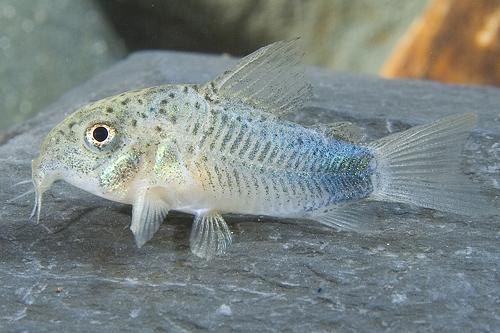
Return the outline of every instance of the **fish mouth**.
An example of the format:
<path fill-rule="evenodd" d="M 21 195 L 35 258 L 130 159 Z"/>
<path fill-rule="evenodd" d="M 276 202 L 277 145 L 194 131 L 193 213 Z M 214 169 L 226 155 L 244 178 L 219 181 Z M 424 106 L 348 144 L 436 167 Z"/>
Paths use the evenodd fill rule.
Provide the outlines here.
<path fill-rule="evenodd" d="M 47 171 L 47 168 L 42 166 L 40 159 L 33 159 L 32 162 L 32 182 L 34 187 L 35 193 L 35 199 L 34 206 L 29 219 L 31 220 L 36 216 L 35 224 L 39 224 L 40 220 L 41 209 L 42 203 L 43 195 L 52 185 L 57 179 L 58 181 L 57 173 L 52 171 Z"/>

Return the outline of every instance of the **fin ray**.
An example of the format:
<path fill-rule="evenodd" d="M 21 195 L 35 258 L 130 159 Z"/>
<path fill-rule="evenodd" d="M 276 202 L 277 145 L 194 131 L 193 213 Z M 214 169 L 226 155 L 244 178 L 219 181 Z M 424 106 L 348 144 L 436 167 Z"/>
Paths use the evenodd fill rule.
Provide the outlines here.
<path fill-rule="evenodd" d="M 232 242 L 232 237 L 231 232 L 224 219 L 219 213 L 213 212 L 204 213 L 196 215 L 193 224 L 190 237 L 190 245 L 192 253 L 199 257 L 209 260 L 216 255 L 223 254 Z"/>
<path fill-rule="evenodd" d="M 156 187 L 139 191 L 133 205 L 132 218 L 132 222 L 130 228 L 134 235 L 136 243 L 139 248 L 143 246 L 146 242 L 150 240 L 156 232 L 167 215 L 169 210 L 167 203 L 162 199 L 162 191 Z"/>
<path fill-rule="evenodd" d="M 372 210 L 368 203 L 358 203 L 348 204 L 340 206 L 335 206 L 331 208 L 327 212 L 313 216 L 312 219 L 320 223 L 333 228 L 344 231 L 353 231 L 361 233 L 368 233 L 375 230 L 374 229 L 373 225 L 376 220 L 375 212 Z"/>
<path fill-rule="evenodd" d="M 304 67 L 300 64 L 303 54 L 300 50 L 297 39 L 286 41 L 280 41 L 266 46 L 245 57 L 231 70 L 224 73 L 214 80 L 209 82 L 202 87 L 202 91 L 209 95 L 216 95 L 248 104 L 279 116 L 301 108 L 305 102 L 312 94 L 311 87 L 304 79 Z"/>
<path fill-rule="evenodd" d="M 373 178 L 374 191 L 371 198 L 377 200 L 414 204 L 423 207 L 470 216 L 478 216 L 498 213 L 479 192 L 479 188 L 470 182 L 460 173 L 459 166 L 462 143 L 467 139 L 470 131 L 476 122 L 476 117 L 473 113 L 447 117 L 427 125 L 417 126 L 405 131 L 387 136 L 370 144 L 375 154 L 377 165 Z"/>

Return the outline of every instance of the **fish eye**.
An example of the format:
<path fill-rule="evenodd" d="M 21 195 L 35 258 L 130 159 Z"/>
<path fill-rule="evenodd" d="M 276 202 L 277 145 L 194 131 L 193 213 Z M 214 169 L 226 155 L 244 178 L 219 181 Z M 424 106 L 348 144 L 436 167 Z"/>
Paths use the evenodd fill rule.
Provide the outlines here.
<path fill-rule="evenodd" d="M 92 134 L 94 139 L 98 142 L 100 143 L 105 141 L 108 138 L 109 132 L 107 128 L 103 126 L 99 126 L 94 129 Z"/>
<path fill-rule="evenodd" d="M 115 136 L 115 129 L 107 124 L 97 123 L 92 126 L 87 130 L 86 135 L 86 140 L 88 144 L 94 147 L 101 149 L 108 145 L 108 144 L 112 142 Z"/>

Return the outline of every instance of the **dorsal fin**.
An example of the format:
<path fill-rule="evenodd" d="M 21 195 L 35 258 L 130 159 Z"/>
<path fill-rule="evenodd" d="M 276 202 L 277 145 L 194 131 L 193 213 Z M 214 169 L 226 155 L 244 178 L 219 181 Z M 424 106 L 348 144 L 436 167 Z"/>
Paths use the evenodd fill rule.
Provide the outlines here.
<path fill-rule="evenodd" d="M 312 92 L 310 84 L 304 79 L 304 67 L 301 63 L 303 53 L 298 45 L 298 39 L 276 42 L 260 49 L 245 57 L 232 69 L 225 72 L 214 80 L 206 83 L 202 88 L 203 92 L 209 96 L 217 96 L 245 103 L 276 115 L 282 115 L 300 109 L 311 96 Z"/>

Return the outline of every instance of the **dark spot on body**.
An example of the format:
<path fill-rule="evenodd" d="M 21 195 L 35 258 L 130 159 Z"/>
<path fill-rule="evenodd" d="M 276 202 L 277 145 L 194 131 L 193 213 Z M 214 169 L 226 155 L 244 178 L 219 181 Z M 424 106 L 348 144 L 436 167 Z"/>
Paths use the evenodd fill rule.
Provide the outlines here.
<path fill-rule="evenodd" d="M 200 105 L 201 106 L 199 102 L 196 102 L 195 104 L 195 108 L 198 109 L 200 109 Z"/>
<path fill-rule="evenodd" d="M 77 124 L 75 122 L 71 122 L 68 124 L 68 128 L 71 130 L 74 126 L 75 125 Z"/>
<path fill-rule="evenodd" d="M 183 92 L 186 93 L 188 92 L 188 87 L 186 86 L 183 87 Z"/>
<path fill-rule="evenodd" d="M 191 145 L 189 146 L 187 152 L 188 150 L 188 153 L 192 154 L 194 151 L 194 147 L 195 146 Z"/>
<path fill-rule="evenodd" d="M 162 128 L 160 126 L 156 126 L 155 128 L 157 132 L 162 132 Z"/>
<path fill-rule="evenodd" d="M 165 99 L 164 99 L 162 100 L 161 100 L 160 104 L 164 105 L 168 103 L 169 102 Z"/>
<path fill-rule="evenodd" d="M 150 107 L 149 111 L 152 112 L 154 112 L 156 110 L 152 107 Z"/>
<path fill-rule="evenodd" d="M 131 123 L 133 127 L 136 127 L 137 123 L 137 120 L 136 119 L 132 119 Z"/>
<path fill-rule="evenodd" d="M 175 94 L 171 92 L 169 95 L 170 98 L 175 98 Z"/>
<path fill-rule="evenodd" d="M 217 93 L 217 88 L 216 88 L 214 83 L 212 80 L 210 83 L 211 88 L 214 93 Z"/>
<path fill-rule="evenodd" d="M 130 102 L 130 98 L 126 98 L 125 100 L 121 101 L 121 104 L 125 106 L 126 105 Z"/>
<path fill-rule="evenodd" d="M 177 121 L 177 117 L 175 115 L 171 115 L 169 118 L 172 123 L 175 124 Z"/>
<path fill-rule="evenodd" d="M 160 108 L 159 111 L 160 114 L 166 114 L 166 110 L 162 108 Z"/>
<path fill-rule="evenodd" d="M 200 124 L 199 123 L 195 123 L 193 129 L 192 134 L 195 135 L 197 134 L 200 127 Z"/>
<path fill-rule="evenodd" d="M 237 122 L 241 121 L 241 116 L 238 115 L 236 118 L 236 121 L 239 121 Z"/>
<path fill-rule="evenodd" d="M 143 104 L 143 100 L 142 99 L 138 99 L 137 101 L 141 106 Z"/>
<path fill-rule="evenodd" d="M 114 108 L 108 107 L 106 109 L 107 114 L 108 113 L 113 113 L 114 110 L 112 109 Z"/>

